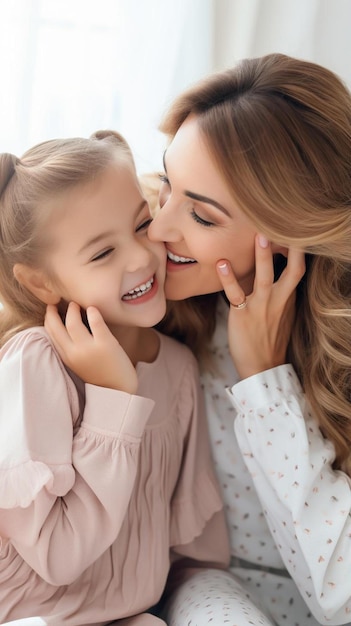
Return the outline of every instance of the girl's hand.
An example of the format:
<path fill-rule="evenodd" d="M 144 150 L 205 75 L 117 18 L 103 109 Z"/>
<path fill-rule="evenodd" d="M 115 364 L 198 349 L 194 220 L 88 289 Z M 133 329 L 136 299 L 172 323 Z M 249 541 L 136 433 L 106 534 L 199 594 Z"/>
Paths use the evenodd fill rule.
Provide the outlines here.
<path fill-rule="evenodd" d="M 48 305 L 44 325 L 64 364 L 68 367 L 86 383 L 108 388 L 121 390 L 132 394 L 136 392 L 137 386 L 137 378 L 136 371 L 129 358 L 105 323 L 99 311 L 94 307 L 88 307 L 86 313 L 91 332 L 87 329 L 82 320 L 79 306 L 72 301 L 68 307 L 64 325 L 59 315 L 56 306 Z"/>
<path fill-rule="evenodd" d="M 273 256 L 270 244 L 263 236 L 257 234 L 255 242 L 256 272 L 252 294 L 246 296 L 235 277 L 228 261 L 222 260 L 217 263 L 217 270 L 230 305 L 228 324 L 229 347 L 235 365 L 240 377 L 244 378 L 285 363 L 287 348 L 295 315 L 295 294 L 297 286 L 305 272 L 305 261 L 303 252 L 292 249 L 288 250 L 287 265 L 278 280 L 274 282 Z M 246 305 L 241 308 L 236 307 L 246 301 Z"/>

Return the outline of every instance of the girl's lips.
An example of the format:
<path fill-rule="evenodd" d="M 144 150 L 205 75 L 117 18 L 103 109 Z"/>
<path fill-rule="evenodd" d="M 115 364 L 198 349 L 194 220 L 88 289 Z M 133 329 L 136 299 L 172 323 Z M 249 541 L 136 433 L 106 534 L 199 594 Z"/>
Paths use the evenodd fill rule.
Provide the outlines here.
<path fill-rule="evenodd" d="M 146 302 L 154 297 L 158 290 L 158 282 L 155 274 L 149 280 L 122 296 L 122 301 L 129 305 L 135 305 L 142 304 Z"/>

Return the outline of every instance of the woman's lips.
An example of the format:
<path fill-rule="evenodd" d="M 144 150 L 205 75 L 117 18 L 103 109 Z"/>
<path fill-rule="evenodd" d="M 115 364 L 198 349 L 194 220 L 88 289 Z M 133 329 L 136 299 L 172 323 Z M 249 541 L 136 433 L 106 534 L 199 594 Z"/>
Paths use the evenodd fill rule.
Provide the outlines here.
<path fill-rule="evenodd" d="M 197 264 L 196 260 L 190 257 L 186 257 L 167 250 L 167 271 L 175 271 L 185 269 L 192 265 Z"/>

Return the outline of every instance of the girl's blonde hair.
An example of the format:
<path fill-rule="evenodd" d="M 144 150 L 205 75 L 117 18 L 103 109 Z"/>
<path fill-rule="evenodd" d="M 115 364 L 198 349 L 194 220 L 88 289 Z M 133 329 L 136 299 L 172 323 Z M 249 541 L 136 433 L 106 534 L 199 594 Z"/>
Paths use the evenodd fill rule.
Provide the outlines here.
<path fill-rule="evenodd" d="M 126 163 L 134 168 L 133 158 L 129 147 L 124 138 L 118 133 L 109 130 L 95 132 L 90 138 L 57 139 L 44 142 L 28 150 L 20 159 L 10 154 L 0 154 L 0 298 L 3 308 L 0 312 L 0 346 L 15 333 L 25 328 L 43 324 L 46 306 L 34 296 L 17 281 L 13 272 L 14 265 L 19 263 L 34 267 L 41 267 L 45 262 L 45 252 L 47 248 L 45 240 L 45 228 L 41 228 L 52 212 L 55 199 L 74 187 L 91 181 L 114 162 Z"/>
<path fill-rule="evenodd" d="M 351 306 L 351 94 L 336 75 L 319 65 L 280 54 L 271 54 L 261 58 L 245 59 L 232 69 L 217 73 L 193 86 L 175 100 L 160 127 L 171 139 L 189 114 L 195 114 L 204 140 L 236 202 L 262 233 L 275 243 L 305 250 L 307 271 L 298 288 L 296 317 L 289 347 L 289 357 L 299 376 L 314 414 L 324 435 L 334 443 L 336 451 L 335 467 L 342 468 L 351 475 Z M 213 294 L 208 299 L 208 310 L 205 297 L 188 299 L 185 303 L 172 303 L 170 313 L 162 326 L 194 345 L 191 336 L 195 334 L 197 345 L 213 330 Z"/>

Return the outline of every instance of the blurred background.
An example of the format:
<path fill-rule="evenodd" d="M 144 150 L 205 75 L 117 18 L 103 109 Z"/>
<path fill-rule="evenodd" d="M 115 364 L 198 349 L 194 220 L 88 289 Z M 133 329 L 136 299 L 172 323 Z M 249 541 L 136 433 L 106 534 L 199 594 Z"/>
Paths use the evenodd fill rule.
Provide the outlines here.
<path fill-rule="evenodd" d="M 157 127 L 163 112 L 173 97 L 187 86 L 210 72 L 228 67 L 243 57 L 258 56 L 271 52 L 281 52 L 317 62 L 336 72 L 351 88 L 351 0 L 0 0 L 0 58 L 1 80 L 0 103 L 0 151 L 20 155 L 35 143 L 55 137 L 86 136 L 99 129 L 112 128 L 121 132 L 132 147 L 139 173 L 161 168 L 161 157 L 166 142 Z"/>

